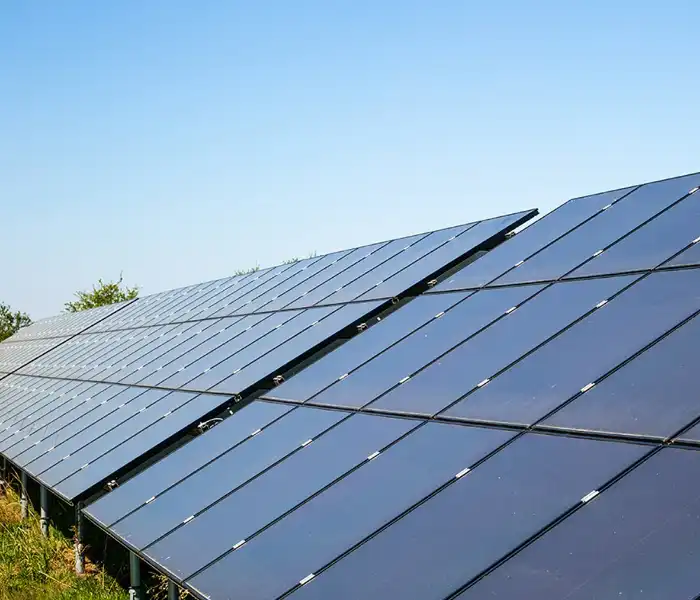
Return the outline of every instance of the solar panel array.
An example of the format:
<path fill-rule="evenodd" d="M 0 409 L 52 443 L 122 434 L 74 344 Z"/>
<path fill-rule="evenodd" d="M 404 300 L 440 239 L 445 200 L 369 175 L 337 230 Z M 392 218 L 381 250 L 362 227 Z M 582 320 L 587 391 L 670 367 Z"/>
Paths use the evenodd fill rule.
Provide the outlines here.
<path fill-rule="evenodd" d="M 700 403 L 696 398 L 700 300 L 700 198 L 698 174 L 571 200 L 316 361 L 203 434 L 154 463 L 85 508 L 89 518 L 200 598 L 418 598 L 638 598 L 689 599 L 700 595 L 700 570 L 697 565 L 700 513 Z"/>
<path fill-rule="evenodd" d="M 506 233 L 534 216 L 534 210 L 293 262 L 251 273 L 158 294 L 113 307 L 44 321 L 22 331 L 1 346 L 0 362 L 8 375 L 0 381 L 0 453 L 69 502 L 84 497 L 183 435 L 202 420 L 209 420 L 247 394 L 338 337 L 353 334 L 357 325 L 391 306 L 393 300 L 415 287 L 424 288 L 427 281 L 475 252 L 502 239 Z"/>

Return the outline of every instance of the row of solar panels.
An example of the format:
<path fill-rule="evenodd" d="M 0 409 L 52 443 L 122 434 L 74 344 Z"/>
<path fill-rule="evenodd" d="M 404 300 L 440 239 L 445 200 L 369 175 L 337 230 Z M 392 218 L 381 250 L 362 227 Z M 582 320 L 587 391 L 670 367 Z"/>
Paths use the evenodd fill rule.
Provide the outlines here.
<path fill-rule="evenodd" d="M 89 517 L 202 597 L 268 599 L 287 595 L 305 598 L 444 598 L 457 592 L 524 543 L 571 511 L 582 510 L 550 531 L 539 542 L 463 595 L 481 599 L 491 593 L 512 593 L 517 598 L 606 597 L 613 584 L 623 597 L 641 589 L 653 598 L 684 598 L 692 596 L 653 594 L 660 589 L 694 593 L 700 590 L 700 573 L 691 559 L 697 549 L 700 451 L 662 448 L 653 445 L 540 434 L 285 405 L 257 401 L 87 508 Z M 561 574 L 528 568 L 554 554 L 563 554 Z M 670 570 L 653 570 L 656 560 L 676 565 Z M 584 553 L 583 562 L 566 559 L 568 551 Z M 622 472 L 636 465 L 640 466 L 614 484 Z M 649 578 L 649 586 L 640 584 L 640 574 Z M 609 486 L 589 507 L 581 508 Z"/>
<path fill-rule="evenodd" d="M 425 282 L 484 246 L 488 246 L 537 212 L 535 210 L 310 259 L 228 279 L 159 294 L 113 308 L 37 323 L 0 346 L 0 369 L 12 374 L 0 380 L 0 437 L 3 454 L 66 500 L 76 499 L 154 449 L 230 404 L 230 398 L 247 391 L 338 337 L 352 334 L 356 325 L 392 305 L 392 299 Z"/>
<path fill-rule="evenodd" d="M 572 200 L 385 317 L 391 297 L 426 288 L 426 281 L 500 238 L 530 216 L 529 212 L 303 262 L 141 299 L 105 314 L 44 322 L 0 345 L 0 371 L 15 372 L 0 380 L 0 452 L 67 500 L 83 498 L 115 475 L 123 484 L 89 505 L 85 514 L 112 535 L 203 598 L 306 596 L 325 598 L 561 597 L 582 598 L 644 593 L 643 597 L 684 598 L 700 589 L 688 556 L 697 549 L 690 534 L 698 517 L 698 486 L 691 484 L 698 455 L 700 405 L 694 399 L 693 359 L 700 306 L 700 269 L 674 269 L 697 264 L 696 226 L 699 174 Z M 181 439 L 192 424 L 228 405 L 233 415 L 134 476 L 129 473 L 166 442 Z M 294 364 L 300 373 L 246 406 L 231 404 L 230 396 L 250 392 Z M 637 486 L 656 488 L 653 477 L 679 491 L 675 502 L 650 489 L 633 514 L 624 506 Z M 383 318 L 307 367 L 301 360 L 325 346 L 326 351 L 373 313 Z M 684 540 L 662 558 L 649 548 L 679 536 Z M 566 560 L 566 548 L 582 548 L 583 560 Z M 671 576 L 670 595 L 656 594 Z M 593 541 L 579 539 L 589 530 L 598 533 Z M 655 573 L 649 567 L 655 560 L 666 561 Z M 653 519 L 665 518 L 664 527 L 654 528 Z"/>

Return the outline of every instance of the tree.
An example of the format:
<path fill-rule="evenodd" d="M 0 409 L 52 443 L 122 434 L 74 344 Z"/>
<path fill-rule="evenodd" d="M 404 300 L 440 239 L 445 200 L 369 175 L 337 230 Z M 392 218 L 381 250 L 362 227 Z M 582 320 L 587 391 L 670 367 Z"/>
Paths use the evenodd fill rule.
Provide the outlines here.
<path fill-rule="evenodd" d="M 14 311 L 6 304 L 0 303 L 0 342 L 15 334 L 20 328 L 31 324 L 31 319 L 27 314 L 20 311 Z"/>
<path fill-rule="evenodd" d="M 130 288 L 124 285 L 122 274 L 117 281 L 104 282 L 101 278 L 91 291 L 80 291 L 75 294 L 79 300 L 66 303 L 64 308 L 68 312 L 76 312 L 133 299 L 138 296 L 139 290 L 137 286 Z"/>

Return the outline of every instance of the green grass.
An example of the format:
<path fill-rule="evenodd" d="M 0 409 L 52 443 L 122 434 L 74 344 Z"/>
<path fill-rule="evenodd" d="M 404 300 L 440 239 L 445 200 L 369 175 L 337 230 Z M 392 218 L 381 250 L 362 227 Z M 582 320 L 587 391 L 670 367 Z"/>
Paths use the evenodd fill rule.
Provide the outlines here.
<path fill-rule="evenodd" d="M 115 581 L 91 563 L 86 563 L 86 574 L 78 577 L 74 572 L 73 543 L 53 528 L 48 539 L 41 535 L 37 516 L 33 512 L 24 522 L 20 518 L 19 499 L 12 490 L 8 490 L 6 496 L 0 496 L 0 600 L 125 600 L 129 596 Z"/>

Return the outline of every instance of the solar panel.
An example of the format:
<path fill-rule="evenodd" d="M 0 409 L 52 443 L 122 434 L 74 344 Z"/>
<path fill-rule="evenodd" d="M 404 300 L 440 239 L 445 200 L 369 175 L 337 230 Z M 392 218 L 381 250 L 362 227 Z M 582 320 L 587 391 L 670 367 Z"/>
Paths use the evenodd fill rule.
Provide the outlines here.
<path fill-rule="evenodd" d="M 458 596 L 460 600 L 515 597 L 530 600 L 610 598 L 694 598 L 700 588 L 700 572 L 697 568 L 697 551 L 700 532 L 700 452 L 665 448 L 509 560 Z"/>
<path fill-rule="evenodd" d="M 95 490 L 112 477 L 137 465 L 146 455 L 203 420 L 213 417 L 261 385 L 271 385 L 274 378 L 339 336 L 350 337 L 358 324 L 391 307 L 396 298 L 416 286 L 424 290 L 429 279 L 464 259 L 480 247 L 502 240 L 505 233 L 535 215 L 535 210 L 307 259 L 251 273 L 158 294 L 104 310 L 90 311 L 56 319 L 35 328 L 7 352 L 7 367 L 15 373 L 0 384 L 0 452 L 65 499 L 72 500 Z M 37 349 L 24 351 L 18 344 L 30 345 Z"/>
<path fill-rule="evenodd" d="M 647 270 L 658 266 L 690 245 L 700 234 L 698 223 L 700 219 L 700 194 L 691 194 L 637 230 L 631 233 L 594 258 L 572 272 L 566 277 L 584 277 L 631 271 Z M 634 201 L 634 193 L 629 200 Z"/>
<path fill-rule="evenodd" d="M 637 186 L 570 200 L 533 223 L 505 244 L 499 245 L 465 269 L 460 270 L 434 288 L 435 291 L 444 291 L 482 287 L 523 262 L 537 252 L 559 239 L 573 229 L 607 208 L 637 188 Z"/>
<path fill-rule="evenodd" d="M 460 418 L 528 424 L 532 424 L 584 389 L 588 390 L 602 377 L 700 309 L 700 269 L 654 273 L 643 279 L 550 342 L 520 361 L 448 410 L 445 414 Z"/>
<path fill-rule="evenodd" d="M 700 352 L 700 319 L 696 317 L 620 368 L 542 422 L 543 426 L 610 434 L 646 436 L 664 439 L 671 437 L 692 421 L 700 416 L 700 407 L 694 392 L 698 387 L 698 374 L 695 368 L 696 358 Z"/>
<path fill-rule="evenodd" d="M 310 572 L 301 572 L 291 587 L 313 573 L 314 577 L 290 596 L 296 598 L 443 598 L 505 554 L 524 539 L 535 534 L 580 501 L 587 494 L 603 485 L 612 477 L 646 453 L 648 448 L 636 445 L 530 434 L 516 441 L 460 478 L 452 476 L 451 483 L 349 553 L 330 565 L 316 564 Z M 202 594 L 213 598 L 238 596 L 252 599 L 274 597 L 263 586 L 257 587 L 251 580 L 259 581 L 262 574 L 251 560 L 239 566 L 237 550 L 190 579 L 190 585 Z M 302 540 L 288 539 L 279 548 L 293 549 Z M 326 535 L 333 537 L 334 523 Z"/>
<path fill-rule="evenodd" d="M 492 284 L 499 285 L 556 279 L 567 274 L 583 263 L 593 258 L 627 234 L 685 197 L 700 184 L 700 174 L 696 174 L 641 186 L 615 203 L 608 209 L 599 213 L 595 217 L 534 256 L 526 260 L 520 266 L 495 280 Z M 690 243 L 683 238 L 680 242 Z"/>
<path fill-rule="evenodd" d="M 700 305 L 700 268 L 696 230 L 699 174 L 573 199 L 515 235 L 504 236 L 529 216 L 529 212 L 322 256 L 143 298 L 71 335 L 47 353 L 5 352 L 11 373 L 0 381 L 0 452 L 66 499 L 86 499 L 85 516 L 201 600 L 224 598 L 481 598 L 485 597 L 572 598 L 639 596 L 681 600 L 698 595 L 695 470 L 700 450 L 700 405 L 695 400 L 694 361 Z M 196 423 L 213 417 L 214 427 L 200 435 Z"/>

